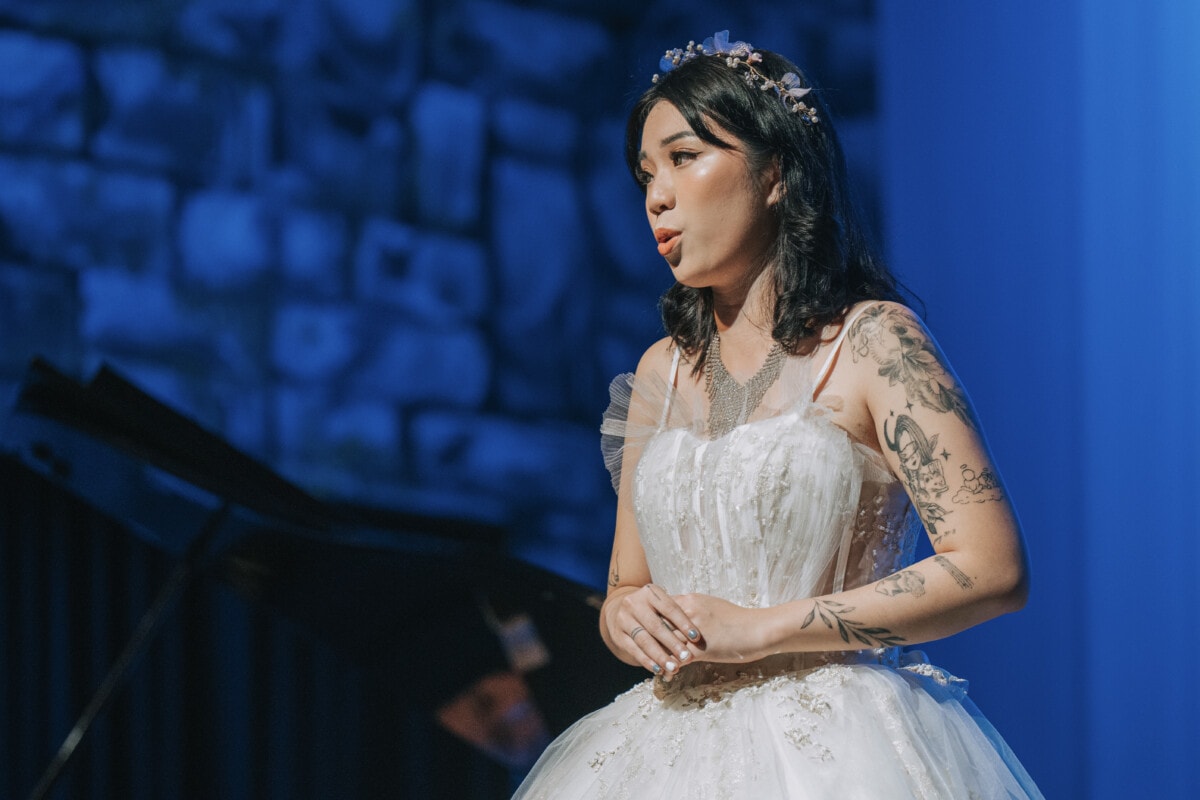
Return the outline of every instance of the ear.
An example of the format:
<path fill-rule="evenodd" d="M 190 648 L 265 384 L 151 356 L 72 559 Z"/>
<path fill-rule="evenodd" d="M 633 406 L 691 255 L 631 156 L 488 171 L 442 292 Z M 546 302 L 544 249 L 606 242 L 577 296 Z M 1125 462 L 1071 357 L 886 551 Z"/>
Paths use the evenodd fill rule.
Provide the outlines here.
<path fill-rule="evenodd" d="M 783 182 L 781 166 L 778 157 L 775 157 L 765 171 L 763 176 L 764 180 L 764 185 L 767 189 L 767 205 L 772 208 L 776 206 L 786 194 L 786 188 Z"/>

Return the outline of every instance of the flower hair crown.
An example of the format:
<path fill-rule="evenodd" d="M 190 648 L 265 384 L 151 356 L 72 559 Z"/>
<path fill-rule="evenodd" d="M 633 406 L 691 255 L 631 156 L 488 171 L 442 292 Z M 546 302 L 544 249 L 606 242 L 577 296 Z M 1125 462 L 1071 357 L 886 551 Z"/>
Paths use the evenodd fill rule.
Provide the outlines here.
<path fill-rule="evenodd" d="M 755 51 L 750 44 L 740 41 L 729 43 L 729 30 L 716 33 L 699 45 L 691 40 L 685 48 L 676 48 L 666 51 L 658 66 L 664 74 L 671 71 L 682 64 L 701 56 L 724 55 L 727 66 L 734 69 L 745 67 L 743 78 L 748 85 L 764 91 L 774 91 L 789 111 L 798 114 L 803 122 L 809 125 L 817 124 L 819 120 L 815 108 L 809 106 L 801 100 L 811 91 L 811 87 L 802 87 L 800 78 L 796 73 L 788 72 L 777 81 L 771 79 L 756 67 L 762 60 L 761 54 Z M 657 83 L 660 76 L 656 73 L 651 81 Z"/>

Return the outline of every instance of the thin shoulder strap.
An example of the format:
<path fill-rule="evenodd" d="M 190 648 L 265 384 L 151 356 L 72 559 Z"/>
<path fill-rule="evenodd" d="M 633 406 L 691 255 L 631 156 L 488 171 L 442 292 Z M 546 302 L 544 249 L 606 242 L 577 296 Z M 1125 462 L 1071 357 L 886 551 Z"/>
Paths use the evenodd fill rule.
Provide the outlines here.
<path fill-rule="evenodd" d="M 680 349 L 675 347 L 672 363 L 668 378 L 662 413 L 658 425 L 658 429 L 661 430 L 665 427 L 667 421 L 675 391 L 675 387 L 680 357 Z"/>
<path fill-rule="evenodd" d="M 837 336 L 831 346 L 829 354 L 817 375 L 813 388 L 814 399 L 826 380 L 835 358 L 852 324 L 867 307 L 869 303 L 864 303 L 851 314 L 847 315 Z M 853 519 L 846 524 L 839 547 L 833 582 L 833 591 L 838 594 L 844 590 L 845 579 L 851 542 L 854 530 Z"/>
<path fill-rule="evenodd" d="M 829 352 L 815 378 L 813 385 L 813 398 L 817 395 L 827 379 L 834 361 L 851 326 L 861 313 L 868 307 L 869 303 L 863 303 L 844 319 L 842 326 L 830 347 Z"/>

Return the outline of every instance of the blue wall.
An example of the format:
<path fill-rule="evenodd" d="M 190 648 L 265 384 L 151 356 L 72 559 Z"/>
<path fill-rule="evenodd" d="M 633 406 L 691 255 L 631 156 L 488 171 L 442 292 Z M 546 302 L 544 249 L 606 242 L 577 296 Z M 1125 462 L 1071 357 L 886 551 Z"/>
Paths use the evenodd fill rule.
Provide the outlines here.
<path fill-rule="evenodd" d="M 1027 610 L 930 648 L 942 661 L 972 678 L 975 698 L 1003 730 L 1049 797 L 1189 797 L 1198 783 L 1195 660 L 1197 516 L 1193 503 L 1200 429 L 1195 416 L 1200 343 L 1193 312 L 1200 295 L 1200 59 L 1194 47 L 1200 20 L 1193 4 L 1053 3 L 906 3 L 895 0 L 879 7 L 886 228 L 893 262 L 930 304 L 930 321 L 972 392 L 1024 522 L 1034 563 L 1034 592 Z"/>

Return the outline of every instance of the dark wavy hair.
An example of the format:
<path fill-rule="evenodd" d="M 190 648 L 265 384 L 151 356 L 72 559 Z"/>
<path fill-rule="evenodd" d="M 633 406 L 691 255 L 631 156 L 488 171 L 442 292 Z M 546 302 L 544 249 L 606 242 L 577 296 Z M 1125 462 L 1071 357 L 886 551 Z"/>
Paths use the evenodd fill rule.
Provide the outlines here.
<path fill-rule="evenodd" d="M 819 90 L 813 89 L 803 99 L 820 120 L 811 125 L 789 110 L 775 92 L 746 84 L 744 67 L 730 68 L 722 56 L 699 56 L 665 74 L 636 101 L 626 125 L 625 154 L 628 167 L 639 185 L 642 130 L 650 110 L 659 102 L 672 103 L 700 139 L 719 148 L 744 150 L 751 172 L 757 176 L 777 158 L 781 172 L 784 193 L 774 208 L 779 217 L 779 232 L 772 257 L 775 303 L 772 336 L 791 354 L 803 351 L 824 326 L 841 318 L 848 307 L 864 299 L 901 300 L 898 282 L 878 257 L 865 236 L 848 186 L 844 157 Z M 695 371 L 701 370 L 716 329 L 711 288 L 692 288 L 677 283 L 662 296 L 660 305 L 666 332 L 693 361 Z M 763 56 L 756 69 L 776 81 L 789 71 L 798 75 L 803 86 L 811 86 L 802 72 L 786 58 L 767 50 L 756 50 Z M 735 144 L 717 136 L 714 125 L 735 137 Z"/>

